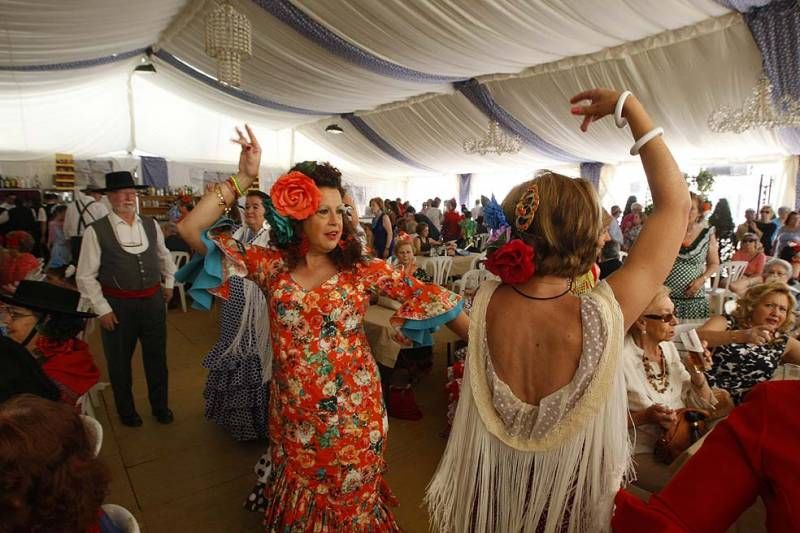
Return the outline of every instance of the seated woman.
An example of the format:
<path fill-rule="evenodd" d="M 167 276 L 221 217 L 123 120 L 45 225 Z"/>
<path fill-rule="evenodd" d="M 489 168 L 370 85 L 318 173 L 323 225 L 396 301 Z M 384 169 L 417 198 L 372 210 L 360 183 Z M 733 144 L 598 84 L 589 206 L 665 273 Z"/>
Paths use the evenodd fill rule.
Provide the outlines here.
<path fill-rule="evenodd" d="M 791 243 L 800 243 L 800 214 L 796 211 L 792 211 L 787 217 L 785 222 L 778 231 L 778 233 L 775 239 L 775 247 L 774 251 L 776 256 L 780 256 L 783 249 Z"/>
<path fill-rule="evenodd" d="M 410 236 L 404 234 L 400 234 L 395 248 L 395 255 L 397 259 L 396 267 L 407 275 L 415 278 L 425 283 L 431 283 L 433 280 L 431 276 L 425 269 L 417 267 L 416 260 L 414 253 L 414 249 L 413 242 Z"/>
<path fill-rule="evenodd" d="M 101 510 L 101 505 L 109 492 L 110 474 L 106 466 L 94 455 L 95 447 L 78 414 L 65 405 L 29 394 L 22 394 L 0 404 L 0 500 L 1 531 L 8 532 L 56 531 L 66 533 L 101 533 L 122 532 Z"/>
<path fill-rule="evenodd" d="M 430 232 L 428 223 L 422 223 L 418 223 L 416 230 L 417 230 L 417 236 L 414 240 L 414 247 L 415 255 L 419 255 L 424 254 L 430 251 L 431 247 L 440 245 L 443 243 L 430 237 L 429 232 Z"/>
<path fill-rule="evenodd" d="M 757 235 L 753 233 L 746 233 L 740 242 L 740 248 L 733 256 L 732 261 L 741 261 L 749 263 L 743 273 L 743 277 L 749 278 L 759 276 L 763 269 L 766 262 L 766 256 L 761 248 L 759 239 Z"/>
<path fill-rule="evenodd" d="M 657 461 L 654 454 L 654 447 L 659 438 L 677 422 L 675 411 L 687 407 L 711 410 L 716 403 L 704 373 L 711 363 L 711 357 L 706 353 L 702 366 L 695 367 L 689 372 L 682 361 L 676 347 L 670 340 L 674 335 L 674 327 L 677 323 L 668 287 L 660 287 L 653 299 L 628 332 L 623 350 L 623 362 L 630 415 L 629 424 L 635 446 L 633 457 L 637 475 L 636 484 L 650 492 L 661 490 L 673 473 L 668 466 Z M 696 363 L 698 358 L 693 356 L 692 361 Z"/>
<path fill-rule="evenodd" d="M 11 231 L 6 236 L 6 252 L 0 256 L 0 291 L 8 291 L 9 287 L 19 282 L 39 267 L 39 260 L 31 253 L 35 245 L 34 237 L 29 233 L 24 231 Z"/>
<path fill-rule="evenodd" d="M 728 531 L 738 517 L 760 496 L 766 507 L 766 530 L 773 532 L 794 532 L 800 520 L 800 485 L 796 482 L 800 475 L 800 463 L 797 459 L 797 450 L 800 445 L 800 381 L 772 381 L 757 385 L 741 404 L 711 432 L 697 453 L 690 459 L 661 492 L 652 496 L 647 503 L 623 490 L 618 493 L 612 524 L 614 531 L 662 533 L 717 532 Z"/>
<path fill-rule="evenodd" d="M 749 288 L 762 283 L 771 282 L 779 282 L 788 284 L 793 274 L 793 265 L 787 261 L 779 258 L 771 258 L 766 262 L 760 275 L 747 278 L 741 278 L 730 284 L 730 290 L 739 296 L 743 296 Z"/>
<path fill-rule="evenodd" d="M 80 298 L 80 292 L 42 282 L 22 280 L 13 296 L 0 295 L 0 299 L 9 305 L 6 309 L 8 336 L 25 347 L 39 362 L 44 372 L 59 388 L 62 402 L 74 406 L 79 398 L 98 382 L 100 374 L 93 361 L 88 345 L 75 337 L 84 329 L 85 319 L 97 315 L 77 311 Z"/>
<path fill-rule="evenodd" d="M 795 321 L 793 310 L 797 303 L 789 287 L 785 283 L 771 282 L 758 285 L 748 290 L 744 297 L 739 299 L 737 309 L 730 315 L 714 316 L 698 329 L 698 335 L 714 350 L 712 367 L 708 374 L 710 385 L 727 390 L 735 404 L 740 403 L 747 392 L 757 384 L 770 379 L 779 365 L 784 362 L 800 364 L 800 341 L 787 336 Z"/>

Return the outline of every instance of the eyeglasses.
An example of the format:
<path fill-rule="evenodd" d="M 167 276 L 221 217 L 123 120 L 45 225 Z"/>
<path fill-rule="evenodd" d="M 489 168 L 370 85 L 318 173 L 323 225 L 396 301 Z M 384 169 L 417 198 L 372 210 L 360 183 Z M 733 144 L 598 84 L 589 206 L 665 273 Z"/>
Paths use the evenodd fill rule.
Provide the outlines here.
<path fill-rule="evenodd" d="M 771 210 L 765 209 L 766 210 L 761 210 L 760 213 L 765 214 L 771 214 Z"/>
<path fill-rule="evenodd" d="M 675 317 L 674 313 L 668 313 L 663 315 L 651 314 L 643 315 L 644 318 L 655 320 L 659 320 L 665 323 L 669 323 L 673 321 L 677 317 Z"/>
<path fill-rule="evenodd" d="M 7 307 L 0 307 L 0 316 L 8 316 L 13 321 L 19 320 L 26 317 L 35 317 L 35 315 L 31 313 L 21 313 L 17 311 Z"/>

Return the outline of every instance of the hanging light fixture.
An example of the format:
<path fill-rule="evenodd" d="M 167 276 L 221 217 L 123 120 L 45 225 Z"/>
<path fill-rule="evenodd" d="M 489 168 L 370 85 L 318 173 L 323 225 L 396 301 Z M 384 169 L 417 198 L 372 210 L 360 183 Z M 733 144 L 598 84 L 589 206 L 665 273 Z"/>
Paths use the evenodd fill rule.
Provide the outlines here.
<path fill-rule="evenodd" d="M 779 128 L 793 128 L 800 127 L 800 101 L 787 94 L 774 102 L 772 95 L 773 88 L 767 76 L 762 76 L 750 95 L 744 102 L 741 108 L 735 109 L 728 106 L 722 107 L 710 115 L 708 119 L 709 130 L 716 132 L 730 132 L 741 133 L 749 129 L 762 128 L 774 129 Z"/>
<path fill-rule="evenodd" d="M 153 50 L 152 47 L 148 47 L 146 51 L 146 57 L 142 57 L 141 64 L 134 68 L 134 73 L 152 74 L 156 74 L 156 69 L 152 61 Z"/>
<path fill-rule="evenodd" d="M 205 42 L 206 53 L 217 60 L 217 79 L 221 82 L 238 88 L 241 84 L 241 60 L 249 58 L 252 54 L 252 44 L 251 25 L 249 19 L 243 14 L 237 11 L 228 0 L 220 1 L 216 6 L 206 17 Z"/>
<path fill-rule="evenodd" d="M 499 124 L 492 119 L 489 123 L 486 135 L 482 139 L 471 138 L 464 140 L 463 145 L 464 153 L 471 154 L 477 153 L 484 156 L 488 153 L 495 153 L 499 155 L 506 153 L 517 153 L 521 150 L 522 144 L 521 138 L 517 135 L 509 135 L 503 132 Z"/>
<path fill-rule="evenodd" d="M 344 133 L 344 131 L 341 127 L 336 124 L 331 124 L 325 128 L 325 132 L 330 134 L 334 134 L 336 135 Z"/>

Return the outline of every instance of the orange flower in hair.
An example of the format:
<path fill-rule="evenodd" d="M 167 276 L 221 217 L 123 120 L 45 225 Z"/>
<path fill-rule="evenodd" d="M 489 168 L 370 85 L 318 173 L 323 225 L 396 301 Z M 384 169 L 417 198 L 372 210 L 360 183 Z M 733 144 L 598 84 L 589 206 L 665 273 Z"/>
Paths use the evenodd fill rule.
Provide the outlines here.
<path fill-rule="evenodd" d="M 321 201 L 321 192 L 312 179 L 298 171 L 293 171 L 280 177 L 271 188 L 270 195 L 274 207 L 278 214 L 297 220 L 303 220 L 314 214 L 319 208 Z"/>

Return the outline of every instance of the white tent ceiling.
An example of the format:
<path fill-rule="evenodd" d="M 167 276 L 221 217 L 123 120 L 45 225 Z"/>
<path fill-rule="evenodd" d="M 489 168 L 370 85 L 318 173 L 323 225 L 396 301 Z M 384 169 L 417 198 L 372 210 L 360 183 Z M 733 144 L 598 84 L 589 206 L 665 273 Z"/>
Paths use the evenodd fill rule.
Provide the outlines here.
<path fill-rule="evenodd" d="M 584 160 L 623 161 L 630 142 L 625 133 L 605 123 L 581 135 L 566 103 L 571 94 L 596 84 L 633 89 L 649 108 L 682 158 L 698 161 L 780 156 L 786 152 L 772 132 L 759 131 L 741 135 L 713 135 L 706 127 L 707 114 L 722 105 L 740 105 L 760 73 L 760 54 L 741 18 L 712 0 L 585 0 L 510 2 L 451 0 L 406 1 L 338 0 L 234 0 L 235 7 L 249 17 L 253 28 L 253 56 L 242 64 L 242 92 L 227 94 L 211 82 L 201 82 L 162 59 L 155 60 L 159 73 L 146 79 L 130 76 L 139 57 L 71 70 L 20 71 L 36 65 L 86 61 L 152 46 L 212 78 L 216 63 L 204 53 L 204 20 L 213 0 L 70 0 L 0 1 L 0 159 L 28 159 L 61 150 L 87 156 L 134 148 L 173 159 L 234 160 L 236 151 L 226 143 L 231 125 L 247 119 L 269 140 L 280 138 L 274 131 L 294 127 L 304 138 L 341 157 L 366 174 L 407 176 L 426 172 L 388 155 L 335 114 L 353 111 L 406 159 L 431 170 L 430 175 L 563 165 L 529 146 L 515 156 L 466 156 L 460 148 L 464 137 L 483 135 L 488 118 L 445 79 L 478 78 L 497 103 L 547 142 Z M 270 165 L 291 160 L 293 143 L 275 144 L 268 155 Z M 346 132 L 338 137 L 323 134 L 324 127 L 335 120 Z M 337 47 L 324 46 L 317 40 L 321 30 L 339 41 Z M 274 15 L 280 10 L 300 20 L 300 30 Z M 302 155 L 313 156 L 313 147 L 304 141 Z"/>

